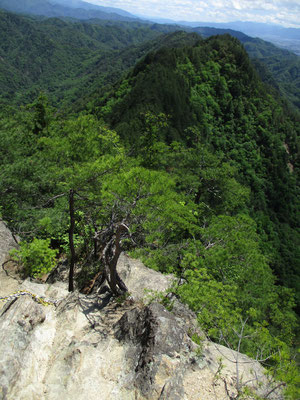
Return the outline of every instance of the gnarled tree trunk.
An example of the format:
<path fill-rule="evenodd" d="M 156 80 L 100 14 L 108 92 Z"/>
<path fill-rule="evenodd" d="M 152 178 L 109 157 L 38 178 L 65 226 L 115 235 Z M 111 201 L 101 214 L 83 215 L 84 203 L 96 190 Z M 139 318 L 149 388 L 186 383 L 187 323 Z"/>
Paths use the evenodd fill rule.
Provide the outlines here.
<path fill-rule="evenodd" d="M 128 290 L 125 284 L 122 280 L 117 271 L 117 265 L 119 257 L 122 251 L 121 242 L 122 234 L 129 231 L 128 227 L 124 223 L 115 224 L 112 228 L 109 236 L 108 234 L 108 240 L 101 254 L 100 259 L 103 263 L 104 269 L 98 272 L 95 276 L 82 291 L 87 294 L 91 292 L 96 284 L 100 287 L 105 284 L 105 281 L 107 281 L 111 291 L 114 295 L 118 295 L 121 293 L 127 292 Z"/>

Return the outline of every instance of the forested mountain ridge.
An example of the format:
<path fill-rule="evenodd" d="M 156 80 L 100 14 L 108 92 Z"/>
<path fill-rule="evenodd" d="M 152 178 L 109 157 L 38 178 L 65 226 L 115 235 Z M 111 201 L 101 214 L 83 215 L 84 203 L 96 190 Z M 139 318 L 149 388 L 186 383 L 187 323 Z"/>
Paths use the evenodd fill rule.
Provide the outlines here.
<path fill-rule="evenodd" d="M 157 29 L 150 29 L 141 24 L 124 26 L 106 22 L 95 25 L 80 22 L 72 23 L 58 19 L 36 20 L 0 11 L 0 32 L 2 39 L 0 46 L 0 73 L 1 99 L 19 104 L 33 99 L 42 90 L 46 91 L 56 104 L 64 98 L 64 102 L 69 94 L 72 100 L 72 91 L 77 89 L 80 84 L 85 85 L 89 79 L 89 74 L 93 74 L 98 71 L 102 72 L 98 65 L 104 62 L 106 70 L 109 65 L 108 59 L 115 57 L 119 51 L 157 37 L 162 33 Z M 107 71 L 106 80 L 110 79 L 118 65 L 114 65 Z M 117 73 L 124 68 L 121 64 Z"/>
<path fill-rule="evenodd" d="M 198 33 L 205 38 L 213 35 L 222 34 L 229 34 L 242 42 L 251 59 L 256 62 L 258 60 L 265 68 L 265 72 L 261 71 L 261 77 L 264 81 L 268 82 L 268 71 L 273 77 L 274 81 L 271 85 L 276 86 L 280 89 L 282 96 L 288 99 L 300 110 L 299 98 L 300 100 L 300 56 L 290 51 L 282 49 L 264 40 L 257 38 L 253 38 L 241 32 L 228 29 L 222 29 L 202 27 L 193 28 L 194 32 Z"/>
<path fill-rule="evenodd" d="M 260 60 L 268 69 L 272 74 L 281 91 L 282 95 L 287 98 L 300 110 L 300 56 L 286 50 L 280 49 L 272 44 L 260 39 L 256 39 L 252 42 L 246 41 L 244 44 L 246 50 L 251 58 Z"/>
<path fill-rule="evenodd" d="M 293 115 L 287 116 L 287 112 L 260 81 L 247 55 L 237 40 L 225 36 L 218 38 L 213 38 L 197 43 L 192 47 L 173 49 L 164 48 L 153 53 L 148 54 L 114 90 L 96 106 L 99 115 L 103 118 L 116 130 L 118 134 L 134 148 L 137 155 L 141 150 L 145 128 L 144 114 L 148 112 L 167 115 L 168 123 L 156 139 L 170 144 L 175 140 L 185 142 L 188 146 L 199 136 L 199 140 L 217 151 L 221 151 L 225 159 L 235 165 L 240 174 L 240 180 L 251 188 L 251 203 L 252 215 L 256 215 L 261 228 L 273 243 L 273 268 L 283 284 L 296 287 L 299 294 L 299 281 L 297 277 L 299 269 L 299 254 L 294 242 L 299 243 L 298 229 L 299 223 L 296 177 L 299 172 L 298 144 L 299 132 L 299 119 Z M 261 214 L 268 215 L 269 222 L 260 220 Z M 289 170 L 288 163 L 294 171 Z"/>
<path fill-rule="evenodd" d="M 51 101 L 64 103 L 69 105 L 80 97 L 77 93 L 84 94 L 86 98 L 93 96 L 94 88 L 115 82 L 123 72 L 132 67 L 141 56 L 163 44 L 163 39 L 160 35 L 176 31 L 181 28 L 174 25 L 164 25 L 135 22 L 121 22 L 95 19 L 84 22 L 77 21 L 73 22 L 58 19 L 40 20 L 22 17 L 2 11 L 0 15 L 0 29 L 2 40 L 0 46 L 0 80 L 1 98 L 19 104 L 33 100 L 40 90 L 45 91 Z M 261 77 L 276 87 L 280 88 L 281 93 L 288 98 L 299 109 L 299 80 L 300 58 L 288 52 L 261 40 L 251 38 L 240 32 L 207 28 L 184 28 L 189 31 L 193 31 L 204 37 L 208 37 L 214 34 L 229 33 L 241 40 L 252 59 L 258 59 L 263 66 L 258 66 L 261 72 Z M 73 46 L 73 51 L 70 51 L 69 43 Z"/>
<path fill-rule="evenodd" d="M 119 294 L 114 264 L 121 248 L 141 258 L 154 269 L 176 274 L 179 284 L 170 289 L 195 311 L 201 327 L 212 340 L 225 343 L 263 361 L 274 378 L 288 383 L 288 394 L 297 400 L 297 373 L 293 359 L 297 321 L 295 311 L 295 296 L 299 281 L 299 247 L 298 158 L 299 118 L 287 110 L 270 88 L 261 82 L 246 52 L 238 40 L 227 35 L 202 39 L 196 35 L 179 32 L 161 36 L 159 30 L 153 30 L 152 42 L 141 42 L 138 51 L 125 47 L 135 29 L 118 41 L 114 35 L 105 39 L 103 50 L 97 38 L 99 31 L 94 25 L 76 24 L 71 26 L 79 48 L 72 57 L 86 53 L 96 58 L 99 51 L 107 51 L 107 61 L 112 54 L 106 44 L 109 39 L 123 55 L 113 54 L 119 62 L 131 54 L 129 64 L 146 52 L 145 56 L 124 76 L 107 91 L 100 77 L 94 75 L 89 89 L 92 94 L 79 99 L 81 112 L 62 116 L 58 111 L 60 99 L 50 105 L 44 94 L 20 108 L 10 106 L 8 100 L 1 110 L 0 130 L 0 204 L 2 217 L 23 240 L 20 249 L 13 257 L 24 266 L 24 275 L 37 276 L 50 270 L 56 262 L 57 252 L 62 257 L 68 256 L 71 291 L 74 277 L 79 288 L 84 290 L 100 276 L 106 276 L 113 295 Z M 68 23 L 56 18 L 44 22 L 59 31 L 61 49 L 69 44 Z M 20 17 L 14 16 L 15 26 L 19 23 L 38 39 L 44 37 L 41 30 L 31 31 L 32 21 L 25 25 Z M 55 55 L 48 34 L 47 41 L 42 40 Z M 11 51 L 18 43 L 12 38 Z M 49 85 L 53 84 L 49 70 Z M 76 273 L 76 264 L 82 268 Z M 168 304 L 168 296 L 162 300 Z"/>

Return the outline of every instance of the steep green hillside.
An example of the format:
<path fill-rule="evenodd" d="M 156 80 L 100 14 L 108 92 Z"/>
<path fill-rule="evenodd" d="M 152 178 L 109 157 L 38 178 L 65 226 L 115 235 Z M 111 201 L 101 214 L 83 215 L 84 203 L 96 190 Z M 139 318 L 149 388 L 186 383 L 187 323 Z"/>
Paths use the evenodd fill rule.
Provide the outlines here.
<path fill-rule="evenodd" d="M 240 40 L 243 44 L 250 57 L 254 61 L 260 60 L 259 61 L 265 68 L 263 72 L 259 66 L 258 67 L 260 70 L 262 79 L 273 86 L 278 87 L 281 92 L 282 96 L 287 98 L 299 111 L 300 107 L 300 57 L 292 52 L 287 50 L 282 49 L 266 41 L 256 38 L 252 38 L 240 32 L 228 29 L 219 29 L 215 28 L 199 27 L 192 30 L 205 38 L 209 37 L 213 35 L 222 34 L 226 33 Z M 269 78 L 270 73 L 273 78 Z"/>
<path fill-rule="evenodd" d="M 297 179 L 299 168 L 297 141 L 299 140 L 299 119 L 292 115 L 268 92 L 268 88 L 262 84 L 245 51 L 237 40 L 226 35 L 217 38 L 213 37 L 199 42 L 193 46 L 174 49 L 163 48 L 159 51 L 148 54 L 118 86 L 106 97 L 99 101 L 96 108 L 98 115 L 105 119 L 136 154 L 143 150 L 146 131 L 145 116 L 149 112 L 155 115 L 164 114 L 167 119 L 167 126 L 157 132 L 157 140 L 170 144 L 175 140 L 190 146 L 197 140 L 208 146 L 215 152 L 222 152 L 222 157 L 233 165 L 239 172 L 239 181 L 251 189 L 251 201 L 250 212 L 257 222 L 261 234 L 266 240 L 265 250 L 269 255 L 273 269 L 281 282 L 288 286 L 297 288 L 299 294 L 299 209 Z"/>
<path fill-rule="evenodd" d="M 1 94 L 0 99 L 19 104 L 33 100 L 41 90 L 47 93 L 53 104 L 62 103 L 69 106 L 76 102 L 76 108 L 84 108 L 90 97 L 94 98 L 94 92 L 102 89 L 104 85 L 112 83 L 119 79 L 123 72 L 132 67 L 141 56 L 164 45 L 164 39 L 159 35 L 177 31 L 178 27 L 170 25 L 149 24 L 107 21 L 92 19 L 88 23 L 76 22 L 69 22 L 58 19 L 36 20 L 7 13 L 0 11 L 0 31 L 2 39 L 0 46 L 0 84 Z M 295 106 L 299 108 L 299 57 L 258 39 L 252 39 L 240 32 L 230 31 L 231 34 L 243 42 L 251 58 L 258 60 L 263 64 L 257 66 L 262 78 L 273 86 L 278 87 L 281 91 Z M 210 28 L 197 28 L 193 31 L 205 37 L 224 31 Z M 174 42 L 180 40 L 175 36 Z"/>
<path fill-rule="evenodd" d="M 293 349 L 296 344 L 297 318 L 295 311 L 295 297 L 299 292 L 299 210 L 297 178 L 300 174 L 297 152 L 300 124 L 296 116 L 289 113 L 260 80 L 240 42 L 228 35 L 201 40 L 197 35 L 176 32 L 131 49 L 122 47 L 126 40 L 117 42 L 123 57 L 114 60 L 124 60 L 129 56 L 128 64 L 152 46 L 157 49 L 146 54 L 128 74 L 103 95 L 104 88 L 93 87 L 93 81 L 102 86 L 101 75 L 91 73 L 90 95 L 78 100 L 77 106 L 87 105 L 85 111 L 63 115 L 41 95 L 25 107 L 3 106 L 0 111 L 0 215 L 23 240 L 20 250 L 14 254 L 15 261 L 24 267 L 24 274 L 35 277 L 52 269 L 57 253 L 69 263 L 69 291 L 74 290 L 74 280 L 85 293 L 94 285 L 102 287 L 106 278 L 112 298 L 127 292 L 115 268 L 121 249 L 142 258 L 151 268 L 177 275 L 176 283 L 170 290 L 196 312 L 200 327 L 211 339 L 258 358 L 268 368 L 273 385 L 283 385 L 289 399 L 299 399 L 297 368 Z M 91 52 L 99 52 L 96 27 L 79 24 L 72 26 L 77 39 L 85 38 L 78 51 L 88 51 L 86 36 L 81 36 L 74 27 L 87 28 Z M 50 19 L 46 23 L 57 27 L 63 46 L 67 23 Z M 173 307 L 167 294 L 160 299 L 166 307 Z M 191 332 L 197 343 L 202 340 Z M 245 395 L 239 387 L 239 396 Z M 48 39 L 46 51 L 52 40 Z"/>
<path fill-rule="evenodd" d="M 115 82 L 119 79 L 123 72 L 134 65 L 138 59 L 151 50 L 157 48 L 164 43 L 164 34 L 176 30 L 176 27 L 135 23 L 94 20 L 88 23 L 78 22 L 69 22 L 65 20 L 53 18 L 40 20 L 0 11 L 0 33 L 3 40 L 0 43 L 0 100 L 6 103 L 23 104 L 34 99 L 42 90 L 47 95 L 52 104 L 71 105 L 76 101 L 76 108 L 84 108 L 87 101 L 94 91 L 102 90 L 103 86 Z"/>
<path fill-rule="evenodd" d="M 184 45 L 191 45 L 202 39 L 196 34 L 191 34 L 187 35 L 181 31 L 168 34 L 163 34 L 152 40 L 144 42 L 136 46 L 131 46 L 113 55 L 109 55 L 100 59 L 97 63 L 97 68 L 88 71 L 88 79 L 85 85 L 77 92 L 78 96 L 72 105 L 73 108 L 80 110 L 88 108 L 88 109 L 92 110 L 97 106 L 99 99 L 109 89 L 105 85 L 109 86 L 120 80 L 120 77 L 134 66 L 136 62 L 148 53 L 156 50 L 163 46 L 168 47 L 178 47 Z M 154 29 L 158 29 L 161 27 L 156 25 Z"/>
<path fill-rule="evenodd" d="M 0 45 L 0 71 L 1 99 L 18 103 L 31 100 L 42 90 L 47 91 L 55 103 L 72 96 L 74 91 L 88 80 L 88 74 L 97 70 L 97 66 L 104 59 L 112 74 L 116 66 L 110 62 L 118 51 L 156 37 L 161 33 L 156 30 L 152 30 L 142 25 L 116 25 L 108 22 L 96 25 L 81 23 L 72 23 L 56 19 L 50 19 L 42 21 L 26 18 L 0 11 L 0 34 L 2 39 Z M 98 76 L 103 72 L 98 69 Z"/>
<path fill-rule="evenodd" d="M 258 59 L 266 66 L 272 74 L 282 93 L 288 99 L 300 110 L 300 56 L 298 56 L 293 53 L 286 50 L 280 49 L 272 44 L 260 39 L 256 39 L 250 42 L 245 40 L 244 44 L 245 48 L 252 59 Z"/>

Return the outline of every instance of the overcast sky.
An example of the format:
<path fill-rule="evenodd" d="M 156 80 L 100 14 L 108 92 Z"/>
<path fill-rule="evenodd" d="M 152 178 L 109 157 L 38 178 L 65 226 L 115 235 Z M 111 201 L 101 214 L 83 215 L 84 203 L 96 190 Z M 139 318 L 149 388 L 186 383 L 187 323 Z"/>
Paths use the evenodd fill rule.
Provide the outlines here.
<path fill-rule="evenodd" d="M 85 0 L 89 2 L 104 6 L 109 6 L 123 9 L 137 15 L 167 18 L 175 20 L 214 22 L 245 21 L 272 23 L 288 26 L 292 26 L 300 28 L 300 0 L 102 0 Z"/>

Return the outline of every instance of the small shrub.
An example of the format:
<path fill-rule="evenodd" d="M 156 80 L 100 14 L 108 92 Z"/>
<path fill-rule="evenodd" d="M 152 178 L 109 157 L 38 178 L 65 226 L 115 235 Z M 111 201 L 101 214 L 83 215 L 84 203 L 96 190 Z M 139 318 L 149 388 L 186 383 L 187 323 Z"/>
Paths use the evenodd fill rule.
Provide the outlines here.
<path fill-rule="evenodd" d="M 117 299 L 115 299 L 118 305 L 123 305 L 123 304 L 127 299 L 127 298 L 131 296 L 132 295 L 128 292 L 126 292 L 122 294 L 117 297 L 115 298 Z"/>
<path fill-rule="evenodd" d="M 197 344 L 198 346 L 197 350 L 196 351 L 196 355 L 200 357 L 201 356 L 203 355 L 204 345 L 204 343 L 205 337 L 202 337 L 197 334 L 197 333 L 190 331 L 189 330 L 188 334 L 193 342 Z"/>
<path fill-rule="evenodd" d="M 50 240 L 37 239 L 35 238 L 31 243 L 25 242 L 20 242 L 20 250 L 14 249 L 9 253 L 13 260 L 17 262 L 23 266 L 23 271 L 25 276 L 38 277 L 48 273 L 54 268 L 56 264 L 56 260 L 57 250 L 52 249 L 48 246 L 50 246 Z"/>
<path fill-rule="evenodd" d="M 152 290 L 146 289 L 145 288 L 145 293 L 147 293 L 146 299 L 146 303 L 149 304 L 154 303 L 152 302 L 157 302 L 161 304 L 170 312 L 172 311 L 174 303 L 174 301 L 169 298 L 168 295 L 170 293 L 168 290 L 164 292 L 160 292 Z"/>

